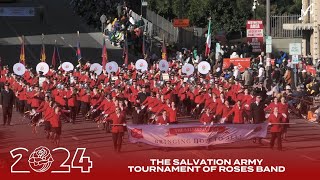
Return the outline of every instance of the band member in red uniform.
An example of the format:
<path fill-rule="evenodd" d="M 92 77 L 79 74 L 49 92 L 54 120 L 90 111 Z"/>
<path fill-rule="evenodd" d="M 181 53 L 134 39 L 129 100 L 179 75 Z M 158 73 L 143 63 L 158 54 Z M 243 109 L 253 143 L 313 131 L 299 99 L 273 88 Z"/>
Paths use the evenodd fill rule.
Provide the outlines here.
<path fill-rule="evenodd" d="M 74 85 L 71 85 L 69 90 L 66 92 L 66 96 L 68 108 L 71 112 L 70 111 L 70 116 L 72 120 L 72 123 L 75 124 L 76 114 L 77 114 L 76 109 L 76 88 L 75 90 Z"/>
<path fill-rule="evenodd" d="M 284 121 L 285 123 L 289 123 L 289 107 L 287 103 L 286 104 L 286 100 L 285 97 L 281 97 L 280 101 L 281 101 L 278 106 L 278 109 L 279 113 L 283 115 L 285 120 Z M 282 138 L 285 139 L 286 139 L 287 130 L 289 126 L 290 125 L 286 124 L 283 126 L 283 130 L 282 133 L 283 131 Z"/>
<path fill-rule="evenodd" d="M 112 125 L 112 130 L 111 128 L 113 142 L 114 146 L 114 150 L 117 152 L 119 152 L 121 151 L 122 141 L 124 133 L 125 118 L 126 118 L 121 112 L 119 107 L 118 106 L 115 110 L 115 113 L 111 115 Z"/>
<path fill-rule="evenodd" d="M 229 112 L 224 119 L 228 118 L 229 116 L 233 114 L 234 115 L 233 118 L 233 124 L 243 124 L 244 122 L 244 109 L 242 105 L 241 106 L 241 102 L 242 101 L 238 100 L 236 106 L 235 104 L 231 111 L 229 111 Z"/>
<path fill-rule="evenodd" d="M 201 124 L 202 123 L 205 125 L 211 123 L 212 123 L 213 117 L 214 116 L 210 113 L 210 109 L 206 109 L 205 111 L 206 112 L 202 114 L 199 120 Z"/>
<path fill-rule="evenodd" d="M 171 102 L 171 107 L 168 108 L 169 118 L 169 123 L 172 124 L 177 124 L 177 110 L 175 102 L 173 102 L 175 101 Z"/>
<path fill-rule="evenodd" d="M 53 142 L 54 143 L 58 146 L 59 146 L 60 140 L 61 131 L 62 125 L 61 127 L 60 112 L 61 114 L 60 109 L 58 106 L 54 107 L 54 113 L 53 113 L 47 118 L 50 119 L 51 129 L 50 138 Z"/>
<path fill-rule="evenodd" d="M 269 111 L 272 112 L 274 108 L 279 106 L 278 99 L 279 98 L 275 97 L 273 102 L 272 102 L 265 108 L 264 109 L 265 111 Z"/>
<path fill-rule="evenodd" d="M 226 118 L 228 119 L 221 118 L 223 117 L 227 117 L 228 114 L 231 110 L 232 109 L 229 104 L 229 101 L 225 100 L 227 101 L 223 102 L 225 103 L 221 105 L 221 108 L 217 109 L 216 114 L 216 116 L 221 117 L 220 122 L 223 123 L 230 123 L 232 122 L 232 118 L 230 117 Z M 218 119 L 217 119 L 218 121 L 220 120 Z"/>
<path fill-rule="evenodd" d="M 81 100 L 82 100 L 81 103 L 81 107 L 80 105 L 81 112 L 84 117 L 85 120 L 90 120 L 85 117 L 85 116 L 89 110 L 90 106 L 90 102 L 91 98 L 90 93 L 90 89 L 88 89 L 84 92 L 86 93 L 82 96 L 80 96 Z"/>
<path fill-rule="evenodd" d="M 271 125 L 270 131 L 271 133 L 270 148 L 273 149 L 275 141 L 276 139 L 277 141 L 278 150 L 282 151 L 282 141 L 281 136 L 283 125 L 279 124 L 280 123 L 284 123 L 285 121 L 285 119 L 283 115 L 278 112 L 278 107 L 275 107 L 273 111 L 273 113 L 271 113 L 268 119 L 269 121 L 269 125 Z"/>
<path fill-rule="evenodd" d="M 40 105 L 41 99 L 44 97 L 41 95 L 44 95 L 40 92 L 39 87 L 40 86 L 36 85 L 34 91 L 32 93 L 31 107 L 34 109 L 37 109 Z"/>
<path fill-rule="evenodd" d="M 167 112 L 165 109 L 162 113 L 162 115 L 157 117 L 157 122 L 155 122 L 159 125 L 169 124 L 169 117 L 167 116 Z"/>
<path fill-rule="evenodd" d="M 51 130 L 51 126 L 50 119 L 49 120 L 50 116 L 54 113 L 54 102 L 51 100 L 50 99 L 49 106 L 47 109 L 44 109 L 43 117 L 44 121 L 44 128 L 47 140 L 48 138 L 49 140 Z"/>

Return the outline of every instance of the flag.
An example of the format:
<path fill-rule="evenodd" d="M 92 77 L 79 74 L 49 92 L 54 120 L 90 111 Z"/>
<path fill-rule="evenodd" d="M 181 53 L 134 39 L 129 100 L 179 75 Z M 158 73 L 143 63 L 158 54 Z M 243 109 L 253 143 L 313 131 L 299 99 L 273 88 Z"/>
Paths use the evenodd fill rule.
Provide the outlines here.
<path fill-rule="evenodd" d="M 22 37 L 22 41 L 20 53 L 20 63 L 24 64 L 25 66 L 25 57 L 24 42 L 24 37 Z"/>
<path fill-rule="evenodd" d="M 81 54 L 80 43 L 78 40 L 77 45 L 77 52 L 76 53 L 78 61 L 82 58 Z"/>
<path fill-rule="evenodd" d="M 57 49 L 56 51 L 56 46 L 55 44 L 52 57 L 52 61 L 51 66 L 52 64 L 53 69 L 55 69 L 56 63 L 56 55 L 57 51 L 56 53 Z"/>
<path fill-rule="evenodd" d="M 40 56 L 40 60 L 41 62 L 45 62 L 46 60 L 45 47 L 44 43 L 42 43 L 42 46 Z"/>
<path fill-rule="evenodd" d="M 102 55 L 102 65 L 103 69 L 104 69 L 108 61 L 107 52 L 105 41 L 105 39 L 103 36 L 103 40 Z"/>
<path fill-rule="evenodd" d="M 128 47 L 127 36 L 125 36 L 125 39 L 123 51 L 124 64 L 127 65 L 128 65 Z"/>
<path fill-rule="evenodd" d="M 165 42 L 165 39 L 163 39 L 162 50 L 162 58 L 163 60 L 167 60 L 167 50 Z"/>
<path fill-rule="evenodd" d="M 208 30 L 206 43 L 205 56 L 208 57 L 210 53 L 211 43 L 211 19 L 210 17 L 209 22 Z"/>
<path fill-rule="evenodd" d="M 78 39 L 77 43 L 77 47 L 76 54 L 78 62 L 80 62 L 81 58 L 82 60 L 80 45 L 80 35 L 79 31 L 77 31 Z"/>

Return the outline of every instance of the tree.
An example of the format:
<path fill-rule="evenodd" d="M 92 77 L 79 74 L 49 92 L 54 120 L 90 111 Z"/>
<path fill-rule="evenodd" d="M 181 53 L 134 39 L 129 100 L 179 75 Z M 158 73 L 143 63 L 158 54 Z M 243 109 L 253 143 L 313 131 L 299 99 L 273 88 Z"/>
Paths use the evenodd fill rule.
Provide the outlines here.
<path fill-rule="evenodd" d="M 148 0 L 149 8 L 169 20 L 182 16 L 184 18 L 189 18 L 192 26 L 203 27 L 201 28 L 207 27 L 208 23 L 208 17 L 212 16 L 212 26 L 213 32 L 215 32 L 223 30 L 227 33 L 236 32 L 240 32 L 245 29 L 246 21 L 253 18 L 254 14 L 252 10 L 253 0 L 206 0 Z M 301 7 L 301 0 L 271 0 L 271 14 L 299 14 Z M 266 9 L 266 0 L 259 0 L 260 4 L 255 11 L 256 15 L 256 19 L 260 19 L 265 21 Z"/>

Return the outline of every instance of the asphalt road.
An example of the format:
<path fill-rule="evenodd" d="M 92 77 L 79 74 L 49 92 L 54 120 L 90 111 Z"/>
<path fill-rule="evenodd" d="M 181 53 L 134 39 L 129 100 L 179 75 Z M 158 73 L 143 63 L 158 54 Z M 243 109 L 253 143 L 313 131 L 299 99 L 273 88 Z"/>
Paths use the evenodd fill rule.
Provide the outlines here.
<path fill-rule="evenodd" d="M 297 123 L 289 128 L 287 140 L 283 142 L 284 151 L 272 150 L 269 147 L 270 134 L 263 141 L 263 145 L 254 144 L 252 141 L 243 141 L 229 144 L 213 146 L 208 150 L 205 148 L 172 148 L 165 152 L 163 149 L 143 144 L 132 144 L 128 141 L 126 133 L 124 140 L 122 151 L 120 154 L 114 152 L 113 147 L 111 134 L 106 132 L 95 123 L 87 121 L 83 121 L 80 115 L 77 119 L 76 124 L 64 123 L 60 146 L 74 151 L 76 148 L 83 147 L 87 149 L 87 153 L 91 156 L 95 163 L 102 163 L 106 166 L 111 166 L 118 162 L 123 162 L 122 166 L 145 163 L 150 164 L 149 160 L 153 158 L 193 158 L 197 159 L 216 158 L 225 158 L 229 159 L 244 158 L 259 158 L 264 159 L 265 163 L 271 165 L 288 165 L 298 162 L 302 166 L 313 164 L 320 165 L 320 126 L 317 124 L 309 123 L 302 119 L 294 119 L 290 121 Z M 14 112 L 13 119 L 14 126 L 5 126 L 0 128 L 0 157 L 8 157 L 10 150 L 19 147 L 24 147 L 31 150 L 41 146 L 45 146 L 51 149 L 55 148 L 55 145 L 45 139 L 44 134 L 43 127 L 39 127 L 39 134 L 33 134 L 27 120 L 24 120 L 20 114 Z M 10 159 L 6 164 L 12 163 Z M 3 112 L 0 112 L 1 117 Z M 181 119 L 179 121 L 186 121 Z M 190 119 L 188 121 L 194 121 Z"/>
<path fill-rule="evenodd" d="M 26 62 L 34 67 L 40 62 L 41 36 L 42 32 L 45 36 L 44 43 L 46 46 L 46 54 L 47 58 L 46 62 L 50 65 L 54 46 L 56 41 L 59 48 L 59 52 L 61 60 L 76 63 L 77 59 L 76 59 L 77 31 L 80 31 L 80 41 L 82 57 L 86 60 L 101 63 L 101 58 L 103 38 L 102 34 L 89 27 L 74 13 L 67 0 L 51 1 L 53 0 L 39 0 L 35 1 L 29 0 L 19 0 L 18 3 L 10 4 L 0 4 L 0 6 L 17 6 L 21 7 L 30 6 L 36 7 L 36 15 L 33 17 L 0 17 L 0 22 L 1 26 L 0 31 L 0 57 L 2 57 L 2 65 L 12 65 L 19 61 L 21 39 L 18 38 L 24 35 L 25 37 L 25 44 Z M 107 45 L 108 57 L 109 61 L 117 61 L 119 65 L 122 63 L 122 49 L 112 46 L 109 42 Z M 39 14 L 37 9 L 40 5 L 44 6 L 45 11 L 44 16 L 44 24 L 40 22 Z"/>

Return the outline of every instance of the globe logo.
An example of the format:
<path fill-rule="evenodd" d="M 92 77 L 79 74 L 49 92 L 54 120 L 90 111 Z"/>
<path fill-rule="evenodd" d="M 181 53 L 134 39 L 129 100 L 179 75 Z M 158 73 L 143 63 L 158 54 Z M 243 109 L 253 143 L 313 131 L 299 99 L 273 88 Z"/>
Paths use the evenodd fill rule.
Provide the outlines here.
<path fill-rule="evenodd" d="M 53 161 L 54 161 L 51 154 L 49 149 L 47 147 L 41 146 L 37 148 L 30 154 L 28 162 L 29 162 L 29 166 L 36 172 L 41 173 L 46 172 L 51 166 Z"/>

